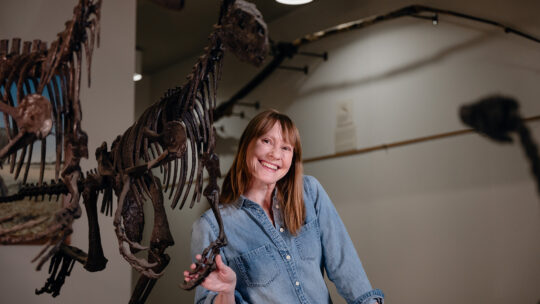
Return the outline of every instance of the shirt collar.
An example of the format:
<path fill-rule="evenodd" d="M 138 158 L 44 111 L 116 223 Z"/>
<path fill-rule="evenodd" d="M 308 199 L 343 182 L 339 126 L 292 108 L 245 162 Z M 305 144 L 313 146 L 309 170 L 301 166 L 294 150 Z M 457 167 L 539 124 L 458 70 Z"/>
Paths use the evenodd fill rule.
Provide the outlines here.
<path fill-rule="evenodd" d="M 235 203 L 235 206 L 239 207 L 237 208 L 242 208 L 245 204 L 246 203 L 257 204 L 246 197 L 242 195 L 241 194 Z M 277 188 L 275 188 L 273 192 L 272 205 L 275 205 L 278 201 L 277 192 Z"/>
<path fill-rule="evenodd" d="M 248 199 L 242 195 L 240 195 L 236 202 L 235 201 L 235 205 L 239 208 L 242 208 L 246 199 L 247 201 Z"/>

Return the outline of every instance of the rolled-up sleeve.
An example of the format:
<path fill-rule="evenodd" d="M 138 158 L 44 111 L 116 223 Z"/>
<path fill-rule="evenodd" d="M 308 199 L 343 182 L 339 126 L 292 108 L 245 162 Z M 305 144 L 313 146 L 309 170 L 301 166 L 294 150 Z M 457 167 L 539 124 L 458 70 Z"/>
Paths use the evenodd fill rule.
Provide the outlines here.
<path fill-rule="evenodd" d="M 311 196 L 315 204 L 315 208 L 319 222 L 323 259 L 323 263 L 329 279 L 335 284 L 337 289 L 340 294 L 348 303 L 357 304 L 362 304 L 383 303 L 384 299 L 384 295 L 382 291 L 378 289 L 373 289 L 368 279 L 362 264 L 346 229 L 335 208 L 326 192 L 321 185 L 314 177 L 306 176 L 307 181 L 309 185 L 306 190 L 306 194 Z"/>
<path fill-rule="evenodd" d="M 205 248 L 209 246 L 210 243 L 216 239 L 219 231 L 216 225 L 215 225 L 204 215 L 192 225 L 191 248 L 191 257 L 193 262 L 195 262 L 195 256 L 202 253 Z M 195 293 L 194 304 L 209 304 L 213 303 L 218 293 L 210 291 L 200 285 L 195 288 Z M 237 290 L 235 290 L 235 298 L 236 304 L 247 304 Z M 220 254 L 225 265 L 229 265 L 227 259 L 221 250 Z"/>

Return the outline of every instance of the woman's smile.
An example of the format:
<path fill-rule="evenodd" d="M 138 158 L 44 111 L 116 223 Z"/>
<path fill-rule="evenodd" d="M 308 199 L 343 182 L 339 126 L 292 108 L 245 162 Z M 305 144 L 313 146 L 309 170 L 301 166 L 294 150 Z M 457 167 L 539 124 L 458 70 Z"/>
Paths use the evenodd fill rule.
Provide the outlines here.
<path fill-rule="evenodd" d="M 279 166 L 263 160 L 258 161 L 260 162 L 262 166 L 274 172 L 278 170 L 279 168 Z"/>
<path fill-rule="evenodd" d="M 247 160 L 253 182 L 257 184 L 273 185 L 287 174 L 291 166 L 293 154 L 293 149 L 290 143 L 283 138 L 282 129 L 280 124 L 276 123 L 270 130 L 252 142 L 249 147 L 247 153 Z"/>

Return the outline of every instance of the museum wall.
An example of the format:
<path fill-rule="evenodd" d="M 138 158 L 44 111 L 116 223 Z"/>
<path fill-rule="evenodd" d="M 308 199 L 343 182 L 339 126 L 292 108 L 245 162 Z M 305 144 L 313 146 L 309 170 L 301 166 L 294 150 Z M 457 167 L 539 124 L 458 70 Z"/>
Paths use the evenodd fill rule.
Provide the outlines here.
<path fill-rule="evenodd" d="M 497 144 L 475 133 L 357 155 L 305 163 L 305 173 L 317 177 L 330 195 L 350 233 L 373 286 L 384 290 L 390 303 L 537 303 L 540 299 L 540 200 L 523 151 L 517 143 L 505 145 Z M 264 108 L 276 108 L 292 117 L 300 129 L 305 159 L 336 153 L 336 137 L 339 133 L 337 115 L 346 115 L 353 126 L 354 148 L 366 148 L 466 128 L 459 120 L 457 113 L 460 106 L 491 94 L 502 94 L 514 97 L 521 103 L 521 116 L 528 117 L 540 114 L 540 44 L 515 36 L 504 34 L 501 29 L 447 16 L 440 16 L 440 23 L 434 27 L 429 20 L 406 18 L 335 36 L 307 46 L 304 51 L 329 52 L 329 61 L 299 56 L 283 64 L 295 66 L 309 65 L 309 75 L 279 69 L 242 102 L 260 101 Z M 315 1 L 270 24 L 271 37 L 277 41 L 289 41 L 302 35 L 347 21 L 385 12 L 413 3 L 409 1 L 334 1 Z M 169 218 L 177 245 L 169 251 L 173 260 L 163 279 L 158 282 L 148 303 L 188 303 L 193 295 L 177 289 L 182 271 L 189 265 L 190 225 L 208 205 L 204 202 L 191 211 L 169 211 Z M 539 1 L 433 1 L 414 2 L 492 19 L 540 37 L 540 22 L 535 14 L 540 10 Z M 223 76 L 218 89 L 219 100 L 226 100 L 256 74 L 257 70 L 238 61 L 227 53 Z M 222 128 L 218 142 L 223 172 L 227 172 L 238 139 L 248 120 L 232 116 L 215 123 Z M 182 84 L 198 54 L 193 57 L 149 76 L 150 96 L 157 99 L 167 88 Z M 540 141 L 540 123 L 532 121 L 529 125 L 536 141 Z M 249 108 L 236 107 L 235 112 L 244 111 L 249 118 L 257 113 Z M 334 303 L 344 303 L 333 290 Z"/>
<path fill-rule="evenodd" d="M 527 163 L 518 144 L 500 145 L 473 134 L 357 155 L 308 163 L 304 173 L 316 176 L 326 189 L 344 220 L 373 285 L 384 290 L 390 303 L 453 303 L 457 302 L 506 303 L 512 302 L 535 303 L 540 299 L 540 241 L 540 203 Z M 539 115 L 540 45 L 487 26 L 442 15 L 439 25 L 433 26 L 430 21 L 408 18 L 341 35 L 309 45 L 305 50 L 317 52 L 328 51 L 330 58 L 326 63 L 314 58 L 297 57 L 286 63 L 295 66 L 310 65 L 309 76 L 279 69 L 247 98 L 246 102 L 260 101 L 264 108 L 276 108 L 290 115 L 301 131 L 305 159 L 335 153 L 338 114 L 348 113 L 354 127 L 355 147 L 361 148 L 390 143 L 464 128 L 457 116 L 458 106 L 497 92 L 520 100 L 523 117 Z M 92 88 L 82 85 L 83 127 L 88 133 L 91 158 L 96 147 L 104 140 L 110 141 L 131 123 L 143 104 L 155 101 L 167 88 L 182 84 L 196 57 L 144 78 L 138 91 L 136 110 L 133 104 L 135 1 L 105 1 L 101 23 L 101 47 L 95 50 L 92 69 Z M 119 255 L 111 219 L 101 216 L 102 236 L 109 263 L 105 271 L 90 274 L 77 265 L 58 298 L 34 295 L 34 290 L 42 286 L 47 276 L 46 269 L 36 273 L 30 261 L 40 250 L 40 246 L 1 246 L 0 250 L 2 303 L 127 303 L 130 291 L 130 269 Z M 346 21 L 388 11 L 410 3 L 406 1 L 372 1 L 318 0 L 270 24 L 273 40 L 290 40 L 311 32 Z M 0 37 L 53 40 L 71 14 L 75 1 L 3 0 L 0 15 Z M 182 270 L 188 266 L 191 223 L 208 207 L 204 201 L 192 209 L 168 211 L 176 245 L 168 251 L 172 258 L 171 264 L 151 295 L 149 303 L 189 303 L 193 294 L 178 289 Z M 433 1 L 415 2 L 491 18 L 540 37 L 540 22 L 535 14 L 540 8 L 538 1 Z M 258 71 L 228 56 L 219 90 L 220 100 L 228 99 Z M 235 143 L 247 121 L 235 117 L 222 120 L 216 124 L 223 127 L 218 141 L 223 173 L 230 165 Z M 87 235 L 84 216 L 75 223 L 72 244 L 86 249 Z M 529 124 L 536 140 L 540 141 L 540 128 L 538 122 Z M 83 169 L 95 167 L 94 161 L 82 161 Z M 251 117 L 257 112 L 237 107 Z M 343 303 L 333 292 L 334 303 Z"/>
<path fill-rule="evenodd" d="M 95 50 L 92 64 L 91 87 L 87 88 L 86 68 L 83 68 L 82 91 L 80 96 L 83 114 L 82 127 L 88 134 L 90 159 L 81 162 L 84 171 L 96 167 L 94 151 L 104 141 L 110 142 L 134 121 L 134 86 L 132 78 L 135 59 L 135 1 L 103 1 L 101 24 L 101 45 Z M 0 246 L 0 267 L 2 271 L 0 278 L 0 303 L 127 303 L 130 295 L 130 267 L 120 256 L 111 218 L 100 215 L 100 223 L 105 255 L 109 260 L 106 270 L 95 273 L 88 273 L 77 263 L 57 299 L 46 294 L 38 296 L 33 292 L 43 286 L 47 278 L 48 262 L 39 273 L 35 271 L 35 263 L 29 262 L 38 254 L 42 246 L 21 245 L 17 246 Z M 20 37 L 25 40 L 41 39 L 50 42 L 56 38 L 56 34 L 64 29 L 64 22 L 71 19 L 76 0 L 3 0 L 0 12 L 0 35 L 2 39 L 14 37 Z M 75 223 L 70 243 L 87 251 L 88 232 L 85 212 Z"/>

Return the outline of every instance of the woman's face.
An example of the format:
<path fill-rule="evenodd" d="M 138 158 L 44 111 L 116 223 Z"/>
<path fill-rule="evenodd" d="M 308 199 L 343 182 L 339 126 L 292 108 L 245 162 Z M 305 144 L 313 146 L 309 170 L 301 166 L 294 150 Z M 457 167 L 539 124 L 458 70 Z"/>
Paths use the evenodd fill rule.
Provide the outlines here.
<path fill-rule="evenodd" d="M 273 127 L 265 134 L 251 142 L 248 148 L 247 155 L 247 160 L 249 169 L 252 176 L 252 183 L 274 184 L 286 175 L 290 168 L 293 156 L 293 146 L 284 139 L 281 129 L 281 124 L 275 123 Z"/>

